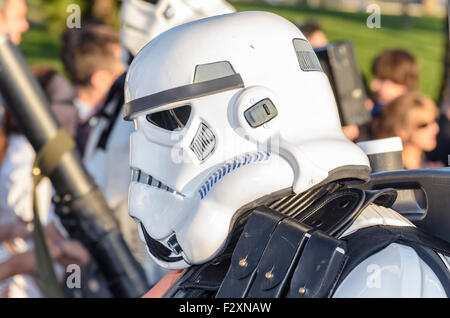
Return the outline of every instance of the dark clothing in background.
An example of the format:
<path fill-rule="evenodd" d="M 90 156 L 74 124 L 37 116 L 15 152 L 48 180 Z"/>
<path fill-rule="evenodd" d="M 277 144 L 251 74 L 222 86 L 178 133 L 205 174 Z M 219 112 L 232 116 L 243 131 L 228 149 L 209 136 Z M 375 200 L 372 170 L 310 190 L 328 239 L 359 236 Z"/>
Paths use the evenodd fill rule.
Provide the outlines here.
<path fill-rule="evenodd" d="M 372 110 L 371 111 L 372 118 L 374 116 L 376 116 L 381 113 L 385 106 L 386 105 L 381 104 L 377 102 L 375 102 Z"/>
<path fill-rule="evenodd" d="M 76 96 L 76 91 L 73 85 L 62 75 L 57 72 L 57 71 L 50 68 L 34 68 L 33 70 L 35 75 L 44 91 L 51 104 L 66 104 L 69 106 L 73 106 L 73 101 Z"/>
<path fill-rule="evenodd" d="M 427 154 L 427 158 L 432 161 L 440 161 L 446 166 L 449 164 L 448 159 L 448 155 L 450 155 L 450 121 L 445 115 L 441 115 L 438 121 L 439 126 L 440 130 L 437 136 L 437 147 L 431 152 Z"/>
<path fill-rule="evenodd" d="M 79 122 L 77 127 L 75 140 L 76 142 L 77 148 L 80 153 L 81 156 L 83 157 L 89 137 L 89 136 L 91 132 L 98 122 L 97 118 L 95 117 L 97 113 L 95 113 L 92 115 L 86 120 L 82 122 Z"/>
<path fill-rule="evenodd" d="M 372 133 L 372 124 L 373 123 L 369 122 L 362 125 L 358 126 L 360 133 L 359 135 L 354 142 L 357 143 L 359 142 L 372 140 L 374 139 Z"/>
<path fill-rule="evenodd" d="M 33 72 L 42 88 L 49 102 L 53 112 L 61 126 L 66 129 L 70 136 L 75 136 L 76 124 L 78 116 L 78 112 L 72 101 L 76 98 L 76 90 L 63 75 L 59 74 L 56 70 L 46 67 L 33 67 Z"/>

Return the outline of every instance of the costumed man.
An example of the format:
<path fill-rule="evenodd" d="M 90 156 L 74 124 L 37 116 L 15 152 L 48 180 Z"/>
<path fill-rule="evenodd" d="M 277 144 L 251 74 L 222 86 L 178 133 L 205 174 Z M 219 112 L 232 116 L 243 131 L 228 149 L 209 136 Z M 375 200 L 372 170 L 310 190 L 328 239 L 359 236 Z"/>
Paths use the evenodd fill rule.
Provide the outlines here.
<path fill-rule="evenodd" d="M 104 105 L 92 121 L 96 122 L 96 126 L 91 130 L 86 145 L 84 156 L 84 163 L 104 194 L 107 201 L 115 211 L 120 223 L 124 238 L 137 258 L 146 270 L 150 285 L 154 284 L 165 274 L 164 270 L 154 264 L 147 254 L 144 246 L 138 238 L 135 223 L 128 216 L 127 198 L 130 175 L 130 170 L 128 165 L 129 151 L 129 134 L 133 131 L 133 126 L 122 119 L 124 98 L 123 94 L 125 74 L 123 74 L 114 84 L 109 92 Z M 122 5 L 121 18 L 121 43 L 123 47 L 122 60 L 125 65 L 129 64 L 142 47 L 160 33 L 177 25 L 198 19 L 220 14 L 234 12 L 233 7 L 223 0 L 125 0 Z"/>
<path fill-rule="evenodd" d="M 264 12 L 243 12 L 218 16 L 188 23 L 165 32 L 146 45 L 133 60 L 126 77 L 124 119 L 135 123 L 131 137 L 130 165 L 133 171 L 129 192 L 129 213 L 138 225 L 139 234 L 153 260 L 163 268 L 173 270 L 145 296 L 154 297 L 444 297 L 450 295 L 450 278 L 447 259 L 450 244 L 416 228 L 409 220 L 390 208 L 397 197 L 394 189 L 362 190 L 354 185 L 369 180 L 371 168 L 366 154 L 343 135 L 332 89 L 311 46 L 295 25 L 275 14 Z"/>

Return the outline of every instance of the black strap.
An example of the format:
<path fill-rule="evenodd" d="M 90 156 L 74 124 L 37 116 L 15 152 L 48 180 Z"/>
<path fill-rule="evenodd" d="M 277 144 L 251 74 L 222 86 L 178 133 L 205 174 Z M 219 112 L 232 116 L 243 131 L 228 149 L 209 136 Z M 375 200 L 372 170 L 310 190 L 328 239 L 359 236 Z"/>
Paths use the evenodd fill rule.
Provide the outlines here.
<path fill-rule="evenodd" d="M 186 85 L 170 89 L 149 95 L 130 101 L 124 105 L 124 120 L 131 121 L 133 116 L 141 112 L 150 110 L 168 104 L 215 94 L 244 87 L 244 83 L 240 74 L 235 74 L 211 80 Z"/>
<path fill-rule="evenodd" d="M 311 229 L 303 225 L 290 218 L 285 218 L 280 222 L 271 236 L 258 264 L 255 273 L 255 277 L 245 297 L 252 298 L 278 298 L 283 295 L 289 283 L 290 275 L 293 271 L 296 263 L 301 253 L 305 243 L 308 241 L 307 234 Z"/>
<path fill-rule="evenodd" d="M 36 191 L 38 185 L 43 178 L 51 175 L 58 165 L 64 154 L 72 150 L 76 146 L 73 140 L 64 129 L 60 129 L 54 138 L 47 142 L 36 155 L 35 161 L 33 167 L 32 173 L 33 181 L 33 216 L 34 230 L 33 234 L 36 258 L 39 270 L 40 280 L 40 287 L 45 297 L 50 298 L 57 298 L 62 297 L 62 292 L 59 286 L 53 266 L 53 262 L 50 256 L 46 242 L 45 237 L 40 218 L 38 199 Z"/>
<path fill-rule="evenodd" d="M 434 272 L 441 283 L 445 291 L 447 296 L 450 297 L 450 272 L 448 268 L 444 264 L 442 260 L 437 253 L 433 250 L 423 246 L 417 245 L 412 246 L 418 255 L 431 269 Z"/>
<path fill-rule="evenodd" d="M 109 91 L 105 101 L 99 110 L 85 121 L 77 126 L 77 135 L 76 140 L 78 149 L 81 155 L 84 155 L 89 138 L 92 132 L 95 128 L 90 123 L 92 119 L 97 119 L 99 123 L 105 121 L 107 122 L 96 142 L 95 148 L 106 150 L 107 145 L 111 134 L 116 124 L 119 120 L 123 120 L 121 116 L 121 112 L 124 104 L 124 88 L 126 73 L 124 73 L 116 80 Z"/>
<path fill-rule="evenodd" d="M 367 206 L 373 203 L 386 207 L 390 207 L 396 201 L 397 193 L 394 189 L 370 190 L 363 191 L 359 189 L 349 188 L 344 188 L 321 198 L 304 211 L 294 218 L 304 224 L 326 233 L 334 237 L 339 237 L 348 229 Z"/>
<path fill-rule="evenodd" d="M 256 269 L 274 231 L 277 226 L 286 216 L 274 212 L 267 208 L 263 207 L 257 209 L 250 215 L 249 219 L 244 228 L 243 233 L 240 237 L 238 243 L 234 249 L 231 261 L 231 267 L 229 268 L 227 276 L 231 278 L 223 281 L 221 288 L 216 297 L 220 298 L 243 297 L 247 294 L 251 284 L 256 276 Z"/>
<path fill-rule="evenodd" d="M 365 194 L 363 190 L 349 188 L 351 189 L 342 189 L 336 192 L 326 196 L 317 201 L 310 207 L 295 218 L 302 223 L 327 233 L 333 235 L 337 232 L 341 232 L 343 227 L 344 227 L 358 216 L 361 212 L 361 207 L 364 203 L 365 199 Z"/>
<path fill-rule="evenodd" d="M 334 290 L 347 261 L 346 250 L 346 246 L 345 242 L 334 238 L 320 231 L 314 231 L 306 243 L 300 259 L 297 264 L 290 283 L 289 290 L 286 296 L 288 298 L 322 298 L 329 297 Z"/>
<path fill-rule="evenodd" d="M 124 73 L 118 78 L 111 88 L 108 94 L 105 102 L 98 114 L 99 119 L 105 118 L 108 122 L 107 126 L 106 126 L 101 135 L 97 144 L 97 148 L 106 150 L 107 143 L 110 135 L 115 125 L 119 120 L 123 120 L 121 114 L 122 109 L 124 104 L 124 87 L 125 83 L 126 73 Z"/>
<path fill-rule="evenodd" d="M 346 278 L 351 271 L 363 261 L 393 243 L 397 243 L 412 247 L 420 256 L 424 256 L 424 259 L 433 270 L 438 266 L 445 269 L 438 271 L 434 270 L 440 279 L 445 279 L 442 282 L 447 294 L 450 295 L 450 273 L 445 267 L 443 262 L 436 253 L 440 253 L 444 255 L 450 256 L 450 243 L 442 240 L 416 227 L 403 227 L 378 225 L 361 229 L 341 239 L 347 243 L 347 253 L 348 259 L 347 264 L 339 280 L 338 286 Z"/>
<path fill-rule="evenodd" d="M 165 298 L 213 298 L 219 288 L 230 265 L 231 257 L 231 251 L 224 253 L 212 261 L 202 265 L 192 266 L 184 271 L 182 275 L 173 283 L 163 296 Z"/>

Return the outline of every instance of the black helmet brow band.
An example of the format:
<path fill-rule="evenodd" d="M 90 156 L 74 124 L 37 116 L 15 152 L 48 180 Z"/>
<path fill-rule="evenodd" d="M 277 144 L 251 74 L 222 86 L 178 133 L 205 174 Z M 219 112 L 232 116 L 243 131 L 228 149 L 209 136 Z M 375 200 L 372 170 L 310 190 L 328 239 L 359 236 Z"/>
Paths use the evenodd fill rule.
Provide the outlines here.
<path fill-rule="evenodd" d="M 226 91 L 245 87 L 242 78 L 239 73 L 232 75 L 220 78 L 178 87 L 153 94 L 136 99 L 129 102 L 124 105 L 124 120 L 131 121 L 133 116 L 138 113 L 143 111 L 147 111 L 163 105 L 201 97 L 219 93 Z"/>

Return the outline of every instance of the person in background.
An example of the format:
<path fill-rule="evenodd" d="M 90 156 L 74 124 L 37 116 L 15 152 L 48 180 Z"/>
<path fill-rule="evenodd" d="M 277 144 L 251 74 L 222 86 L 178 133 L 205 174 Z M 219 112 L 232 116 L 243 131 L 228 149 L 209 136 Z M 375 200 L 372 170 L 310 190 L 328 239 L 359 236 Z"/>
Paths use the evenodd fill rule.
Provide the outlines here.
<path fill-rule="evenodd" d="M 24 294 L 17 293 L 17 288 L 21 284 L 25 283 L 24 279 L 25 275 L 29 277 L 36 276 L 37 263 L 34 251 L 32 250 L 16 254 L 9 258 L 4 262 L 0 263 L 0 285 L 2 288 L 1 298 L 31 297 L 35 298 L 40 296 L 37 291 L 32 295 L 28 290 L 28 293 Z M 64 267 L 73 264 L 81 264 L 86 261 L 82 259 L 89 259 L 89 254 L 80 255 L 80 242 L 69 240 L 65 240 L 55 243 L 48 244 L 50 257 Z M 8 288 L 3 289 L 5 281 L 8 284 Z M 12 288 L 13 284 L 15 284 L 16 288 Z M 24 237 L 14 237 L 17 239 Z"/>
<path fill-rule="evenodd" d="M 437 162 L 430 162 L 425 159 L 425 152 L 433 150 L 436 146 L 436 137 L 439 131 L 439 127 L 436 121 L 439 113 L 436 105 L 430 98 L 419 92 L 415 91 L 410 91 L 398 97 L 383 108 L 373 122 L 373 133 L 376 138 L 385 138 L 397 136 L 402 139 L 403 147 L 403 164 L 406 169 L 433 168 L 442 166 L 442 164 Z"/>
<path fill-rule="evenodd" d="M 20 132 L 11 115 L 5 108 L 0 95 L 2 114 L 0 125 L 0 246 L 0 297 L 41 297 L 36 275 L 36 259 L 30 239 L 32 231 L 30 225 L 33 215 L 32 209 L 33 187 L 31 171 L 35 155 L 34 151 L 25 137 Z M 42 212 L 41 219 L 46 226 L 45 230 L 51 256 L 55 262 L 64 260 L 82 265 L 88 261 L 89 255 L 80 243 L 66 238 L 49 208 L 51 186 L 49 180 L 43 180 L 37 189 L 40 208 Z M 14 44 L 19 45 L 22 37 L 22 33 L 28 30 L 29 25 L 26 19 L 27 8 L 25 0 L 0 0 L 0 36 L 8 35 Z"/>
<path fill-rule="evenodd" d="M 0 35 L 7 34 L 13 43 L 17 45 L 20 44 L 22 38 L 22 34 L 29 29 L 29 24 L 26 18 L 27 10 L 26 0 L 0 0 Z"/>
<path fill-rule="evenodd" d="M 322 29 L 318 23 L 313 21 L 308 21 L 303 24 L 297 25 L 297 26 L 307 39 L 313 48 L 316 48 L 326 46 L 329 42 L 327 37 Z M 347 138 L 351 140 L 355 140 L 359 137 L 360 133 L 359 127 L 356 125 L 347 125 L 342 127 L 343 131 Z"/>
<path fill-rule="evenodd" d="M 321 47 L 327 45 L 329 42 L 324 32 L 321 28 L 319 24 L 313 21 L 308 21 L 303 24 L 298 25 L 299 28 L 304 35 L 306 37 L 313 48 Z"/>
<path fill-rule="evenodd" d="M 37 79 L 49 102 L 52 110 L 61 126 L 66 129 L 70 136 L 74 137 L 76 136 L 78 111 L 73 102 L 76 96 L 76 92 L 74 88 L 65 77 L 52 68 L 44 66 L 32 67 L 33 73 Z"/>
<path fill-rule="evenodd" d="M 115 30 L 108 26 L 104 25 L 87 25 L 80 29 L 70 29 L 65 32 L 62 37 L 62 42 L 61 55 L 62 61 L 72 81 L 76 88 L 77 93 L 74 103 L 78 110 L 78 116 L 79 118 L 76 139 L 79 151 L 82 155 L 85 149 L 87 138 L 92 128 L 97 123 L 92 120 L 99 108 L 105 100 L 106 95 L 114 82 L 125 70 L 125 66 L 121 63 L 121 48 L 119 34 Z"/>
<path fill-rule="evenodd" d="M 374 59 L 372 66 L 373 79 L 370 85 L 374 98 L 374 106 L 372 110 L 372 115 L 375 116 L 383 109 L 383 107 L 398 97 L 407 92 L 416 90 L 419 86 L 420 68 L 414 56 L 406 50 L 398 49 L 390 49 L 385 51 L 384 51 Z"/>
<path fill-rule="evenodd" d="M 437 138 L 437 147 L 431 152 L 426 154 L 429 160 L 439 161 L 443 163 L 443 165 L 450 165 L 450 158 L 449 160 L 450 152 L 450 79 L 448 79 L 446 85 L 445 93 L 442 99 L 441 106 L 441 113 L 438 122 L 440 129 Z"/>
<path fill-rule="evenodd" d="M 437 160 L 441 161 L 445 165 L 450 165 L 450 121 L 450 103 L 447 102 L 442 105 L 441 110 L 441 114 L 438 122 L 440 129 L 440 131 L 437 137 L 437 145 L 436 150 L 429 154 L 429 160 Z"/>
<path fill-rule="evenodd" d="M 0 152 L 0 211 L 0 262 L 0 297 L 41 297 L 40 291 L 37 283 L 38 277 L 35 272 L 36 268 L 36 263 L 31 236 L 32 232 L 31 222 L 33 218 L 33 185 L 31 172 L 35 156 L 34 150 L 17 126 L 10 113 L 6 110 L 1 127 L 1 144 L 5 145 Z M 70 239 L 51 208 L 51 183 L 46 177 L 38 186 L 36 192 L 39 197 L 38 203 L 41 211 L 41 220 L 43 224 L 50 253 L 53 259 L 61 264 L 73 264 L 85 265 L 90 260 L 90 256 L 86 249 L 78 242 Z M 64 274 L 61 267 L 59 268 L 60 274 Z"/>

